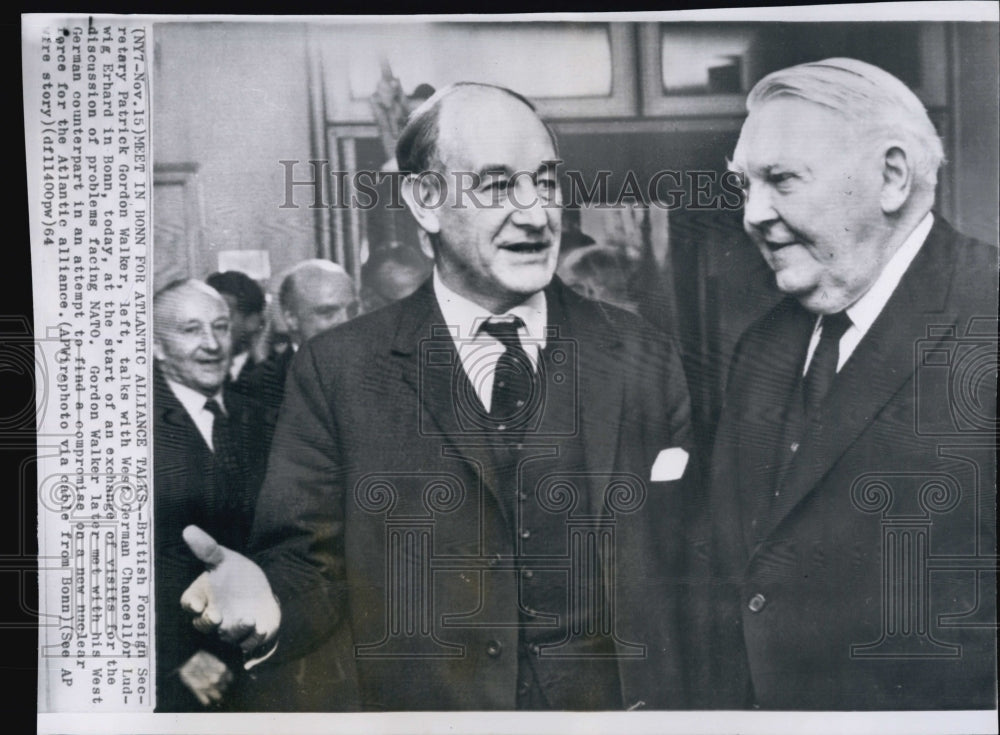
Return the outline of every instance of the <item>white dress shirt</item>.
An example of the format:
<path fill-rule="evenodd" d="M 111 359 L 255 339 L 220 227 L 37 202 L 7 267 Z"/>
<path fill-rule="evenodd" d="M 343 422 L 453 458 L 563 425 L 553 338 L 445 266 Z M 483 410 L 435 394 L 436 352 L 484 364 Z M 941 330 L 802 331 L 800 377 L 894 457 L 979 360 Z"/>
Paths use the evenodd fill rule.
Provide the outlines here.
<path fill-rule="evenodd" d="M 518 305 L 501 315 L 492 314 L 489 310 L 456 293 L 444 284 L 436 267 L 433 274 L 433 286 L 436 299 L 454 342 L 464 370 L 486 411 L 490 411 L 494 373 L 497 362 L 506 349 L 498 340 L 479 328 L 486 320 L 496 317 L 519 317 L 525 325 L 517 331 L 520 341 L 533 366 L 537 368 L 540 351 L 546 346 L 547 304 L 544 292 L 539 291 Z"/>
<path fill-rule="evenodd" d="M 866 293 L 845 310 L 851 322 L 851 326 L 846 330 L 839 343 L 837 371 L 839 372 L 882 311 L 896 289 L 902 277 L 922 247 L 935 220 L 929 211 L 886 264 L 881 273 Z M 812 334 L 802 375 L 806 373 L 819 342 L 822 331 L 822 317 L 818 317 Z"/>
<path fill-rule="evenodd" d="M 189 387 L 167 378 L 166 382 L 177 399 L 188 413 L 210 450 L 214 451 L 212 436 L 214 421 L 214 415 L 206 409 L 205 405 L 209 399 L 203 394 Z M 212 397 L 222 408 L 223 412 L 228 414 L 223 399 L 223 393 L 221 389 Z"/>
<path fill-rule="evenodd" d="M 248 350 L 232 357 L 229 372 L 230 377 L 233 381 L 237 380 L 250 355 Z"/>

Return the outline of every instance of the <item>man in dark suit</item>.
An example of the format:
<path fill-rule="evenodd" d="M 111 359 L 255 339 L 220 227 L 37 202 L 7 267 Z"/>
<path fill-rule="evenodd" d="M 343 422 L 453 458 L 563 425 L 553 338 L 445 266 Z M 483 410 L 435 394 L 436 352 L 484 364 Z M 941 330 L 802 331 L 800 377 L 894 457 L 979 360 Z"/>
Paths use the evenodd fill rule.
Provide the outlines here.
<path fill-rule="evenodd" d="M 265 447 L 269 448 L 283 396 L 288 371 L 295 353 L 303 343 L 322 332 L 357 316 L 359 306 L 356 290 L 352 279 L 341 266 L 328 260 L 310 259 L 297 264 L 282 278 L 278 295 L 282 316 L 288 329 L 290 345 L 286 350 L 273 354 L 256 366 L 248 382 L 248 393 L 262 404 Z"/>
<path fill-rule="evenodd" d="M 715 564 L 714 590 L 722 593 L 694 613 L 696 624 L 714 615 L 716 627 L 703 638 L 714 651 L 703 660 L 707 670 L 696 705 L 782 709 L 860 709 L 989 708 L 995 706 L 995 616 L 996 248 L 961 236 L 931 210 L 943 148 L 921 103 L 899 80 L 876 67 L 850 59 L 831 59 L 774 72 L 758 83 L 748 96 L 748 115 L 731 163 L 746 183 L 745 227 L 788 297 L 744 334 L 734 356 L 715 448 L 708 514 L 714 525 L 714 549 L 702 559 Z"/>
<path fill-rule="evenodd" d="M 219 294 L 200 281 L 176 281 L 158 291 L 154 299 L 154 455 L 157 711 L 190 711 L 223 704 L 234 696 L 233 678 L 241 671 L 242 658 L 238 650 L 194 629 L 179 604 L 183 591 L 203 570 L 184 545 L 181 533 L 186 525 L 197 524 L 234 549 L 247 548 L 255 496 L 263 475 L 252 406 L 238 394 L 223 395 L 222 386 L 229 366 L 231 340 L 228 307 Z"/>
<path fill-rule="evenodd" d="M 301 655 L 324 643 L 358 693 L 354 702 L 331 686 L 328 708 L 375 710 L 623 709 L 685 706 L 676 610 L 683 528 L 682 507 L 690 480 L 689 402 L 675 346 L 634 315 L 578 296 L 553 278 L 559 248 L 561 197 L 555 173 L 556 140 L 526 100 L 504 88 L 464 83 L 442 90 L 416 112 L 400 138 L 398 152 L 405 202 L 434 245 L 435 274 L 412 296 L 330 331 L 300 348 L 292 367 L 255 524 L 255 559 L 267 574 L 252 603 L 238 609 L 229 602 L 249 585 L 226 585 L 227 578 L 256 576 L 254 564 L 189 528 L 188 541 L 209 569 L 184 595 L 197 624 L 218 624 L 221 636 L 269 652 L 274 660 Z"/>

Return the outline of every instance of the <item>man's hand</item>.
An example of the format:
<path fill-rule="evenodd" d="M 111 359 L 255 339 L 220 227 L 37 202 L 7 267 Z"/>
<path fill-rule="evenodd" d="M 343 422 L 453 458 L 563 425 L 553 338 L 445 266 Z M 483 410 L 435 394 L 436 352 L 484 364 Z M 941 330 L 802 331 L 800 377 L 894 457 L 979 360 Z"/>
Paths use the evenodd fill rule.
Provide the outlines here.
<path fill-rule="evenodd" d="M 224 693 L 233 679 L 233 675 L 224 662 L 205 650 L 199 650 L 186 661 L 180 668 L 178 673 L 181 680 L 199 700 L 203 706 L 207 707 L 215 703 L 221 702 Z"/>
<path fill-rule="evenodd" d="M 194 555 L 205 564 L 206 570 L 183 593 L 180 602 L 183 609 L 195 616 L 192 623 L 197 630 L 206 634 L 216 630 L 223 641 L 239 645 L 246 656 L 272 645 L 280 625 L 281 614 L 277 601 L 263 572 L 254 562 L 239 553 L 220 545 L 208 534 L 196 526 L 190 525 L 183 530 L 183 538 Z"/>

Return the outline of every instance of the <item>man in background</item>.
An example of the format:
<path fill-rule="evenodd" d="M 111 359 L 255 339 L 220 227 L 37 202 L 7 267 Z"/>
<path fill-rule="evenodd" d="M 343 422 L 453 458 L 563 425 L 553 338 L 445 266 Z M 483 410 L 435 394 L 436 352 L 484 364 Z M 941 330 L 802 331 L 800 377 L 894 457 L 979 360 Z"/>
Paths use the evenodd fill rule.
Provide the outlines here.
<path fill-rule="evenodd" d="M 252 348 L 264 329 L 264 313 L 266 302 L 264 291 L 258 283 L 240 271 L 215 272 L 205 279 L 206 283 L 223 296 L 230 310 L 232 349 L 232 355 L 228 379 L 231 389 L 246 394 L 250 376 L 255 366 Z"/>
<path fill-rule="evenodd" d="M 877 67 L 851 59 L 830 59 L 774 72 L 759 82 L 748 95 L 748 112 L 731 164 L 745 182 L 744 226 L 788 297 L 744 334 L 735 352 L 715 446 L 709 510 L 714 526 L 714 549 L 703 558 L 716 564 L 712 587 L 720 595 L 693 614 L 694 624 L 714 618 L 717 627 L 702 635 L 709 671 L 695 706 L 865 710 L 994 708 L 996 701 L 995 493 L 997 249 L 958 234 L 932 209 L 943 148 L 922 104 L 899 80 Z"/>
<path fill-rule="evenodd" d="M 273 354 L 258 366 L 249 380 L 249 392 L 262 404 L 264 411 L 263 422 L 266 438 L 264 447 L 269 448 L 283 397 L 288 371 L 296 352 L 306 341 L 327 330 L 357 316 L 359 307 L 355 286 L 351 278 L 341 266 L 328 260 L 311 259 L 299 263 L 287 272 L 279 287 L 279 303 L 283 320 L 288 330 L 290 347 L 282 352 Z"/>
<path fill-rule="evenodd" d="M 223 390 L 230 363 L 232 338 L 229 308 L 222 296 L 206 284 L 193 280 L 173 281 L 154 295 L 154 483 L 156 606 L 157 711 L 195 711 L 209 707 L 227 707 L 237 687 L 242 661 L 239 650 L 195 629 L 178 605 L 183 591 L 202 571 L 183 543 L 181 532 L 190 523 L 209 530 L 227 545 L 241 550 L 247 548 L 254 503 L 264 472 L 255 408 L 245 396 Z"/>

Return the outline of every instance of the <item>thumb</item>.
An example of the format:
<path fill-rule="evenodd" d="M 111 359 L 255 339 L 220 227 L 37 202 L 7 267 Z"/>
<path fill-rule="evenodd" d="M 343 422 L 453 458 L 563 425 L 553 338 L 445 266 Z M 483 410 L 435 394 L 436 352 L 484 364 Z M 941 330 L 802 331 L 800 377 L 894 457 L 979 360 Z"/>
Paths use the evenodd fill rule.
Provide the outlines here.
<path fill-rule="evenodd" d="M 223 561 L 225 548 L 221 546 L 207 533 L 195 525 L 189 525 L 183 529 L 182 536 L 192 553 L 210 569 L 217 567 Z"/>

